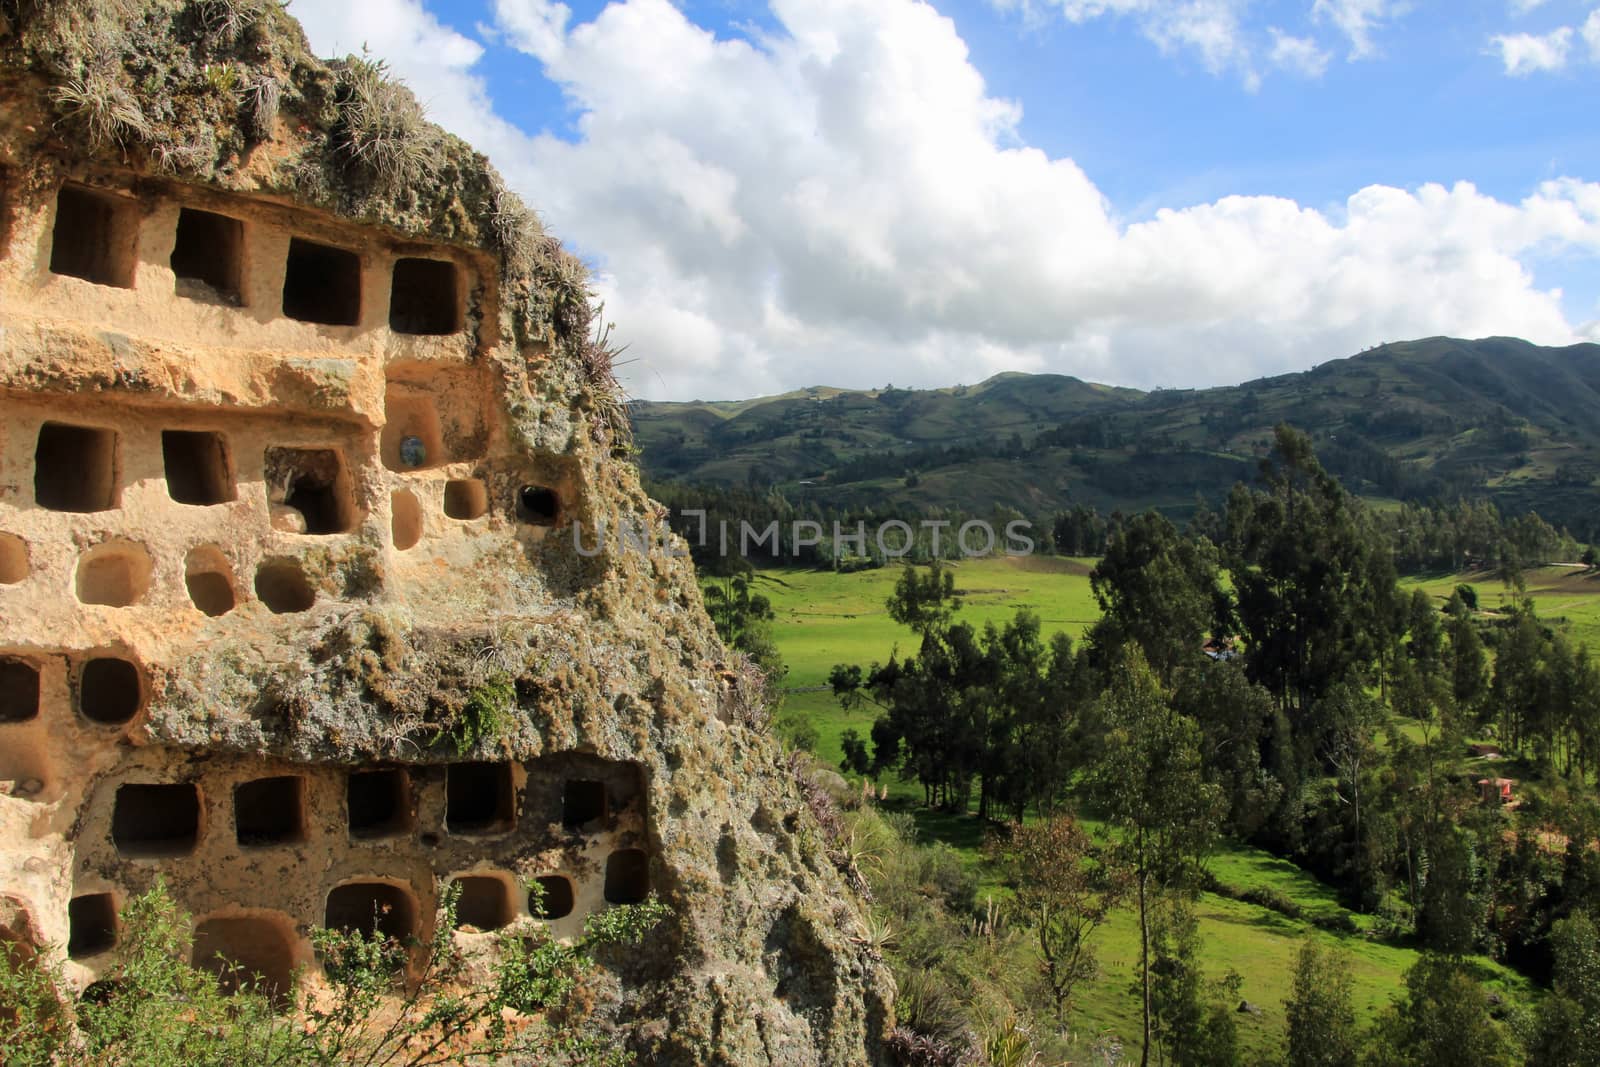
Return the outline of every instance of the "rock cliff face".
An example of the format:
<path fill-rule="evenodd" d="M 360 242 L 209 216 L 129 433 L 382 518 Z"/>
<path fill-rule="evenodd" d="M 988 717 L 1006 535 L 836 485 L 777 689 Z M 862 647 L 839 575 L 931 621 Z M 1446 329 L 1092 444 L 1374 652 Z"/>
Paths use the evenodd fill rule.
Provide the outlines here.
<path fill-rule="evenodd" d="M 876 1064 L 893 988 L 885 968 L 859 946 L 859 904 L 775 745 L 748 711 L 734 667 L 707 621 L 690 564 L 651 531 L 661 519 L 626 459 L 626 424 L 591 317 L 584 273 L 469 147 L 425 122 L 413 98 L 370 62 L 313 60 L 296 23 L 265 0 L 0 0 L 0 939 L 67 945 L 73 981 L 93 982 L 117 943 L 116 908 L 162 876 L 197 922 L 197 941 L 273 978 L 314 962 L 307 933 L 320 924 L 370 923 L 377 904 L 395 932 L 427 934 L 443 886 L 461 880 L 463 918 L 481 929 L 541 920 L 570 936 L 593 910 L 658 892 L 674 913 L 635 961 L 619 966 L 597 1011 L 648 1063 Z M 530 915 L 527 883 L 544 887 L 547 915 Z"/>

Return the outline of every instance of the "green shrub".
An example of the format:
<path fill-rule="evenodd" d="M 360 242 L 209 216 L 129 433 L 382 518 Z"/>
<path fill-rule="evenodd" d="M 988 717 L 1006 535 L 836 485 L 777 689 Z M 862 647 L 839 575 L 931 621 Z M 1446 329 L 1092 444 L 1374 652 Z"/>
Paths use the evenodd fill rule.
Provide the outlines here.
<path fill-rule="evenodd" d="M 460 713 L 447 729 L 436 735 L 435 741 L 447 736 L 456 755 L 463 756 L 481 746 L 492 746 L 509 734 L 513 722 L 512 713 L 516 697 L 514 686 L 510 680 L 500 676 L 492 679 L 471 691 Z"/>
<path fill-rule="evenodd" d="M 297 988 L 288 1013 L 277 1013 L 267 992 L 236 971 L 220 976 L 190 967 L 191 925 L 159 880 L 153 890 L 131 899 L 121 915 L 123 937 L 110 970 L 72 1007 L 55 955 L 0 950 L 0 1044 L 7 1067 L 97 1067 L 101 1065 L 290 1067 L 337 1064 L 521 1063 L 606 1065 L 626 1062 L 615 1043 L 574 1024 L 584 1012 L 577 990 L 596 966 L 592 953 L 618 945 L 638 945 L 666 915 L 668 909 L 653 897 L 641 905 L 610 908 L 590 918 L 577 944 L 557 943 L 543 926 L 524 926 L 502 934 L 489 982 L 466 982 L 453 937 L 457 890 L 446 891 L 432 940 L 401 942 L 382 935 L 319 929 L 312 937 L 327 986 L 316 994 Z"/>
<path fill-rule="evenodd" d="M 1361 928 L 1355 917 L 1351 912 L 1341 910 L 1333 913 L 1320 913 L 1311 917 L 1311 922 L 1317 927 L 1323 930 L 1338 934 L 1355 935 L 1361 933 Z"/>
<path fill-rule="evenodd" d="M 919 876 L 921 883 L 936 893 L 948 910 L 963 916 L 974 912 L 978 882 L 977 877 L 966 866 L 960 854 L 948 844 L 941 841 L 930 847 L 919 850 L 920 867 Z"/>
<path fill-rule="evenodd" d="M 1289 918 L 1299 920 L 1302 916 L 1303 910 L 1299 904 L 1278 888 L 1266 886 L 1256 886 L 1245 890 L 1239 894 L 1238 899 L 1279 913 Z"/>

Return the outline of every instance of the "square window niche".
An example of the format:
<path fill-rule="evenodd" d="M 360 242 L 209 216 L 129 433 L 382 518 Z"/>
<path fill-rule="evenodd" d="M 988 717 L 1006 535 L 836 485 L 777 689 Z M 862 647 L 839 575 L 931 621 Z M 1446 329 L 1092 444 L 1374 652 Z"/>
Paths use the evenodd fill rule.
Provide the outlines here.
<path fill-rule="evenodd" d="M 58 193 L 49 269 L 54 274 L 74 277 L 105 286 L 132 288 L 134 275 L 138 222 L 138 206 L 132 202 L 80 186 L 64 185 Z"/>
<path fill-rule="evenodd" d="M 462 303 L 457 268 L 454 263 L 442 260 L 409 257 L 398 259 L 393 267 L 389 325 L 395 333 L 415 335 L 446 335 L 458 332 L 462 327 Z"/>
<path fill-rule="evenodd" d="M 117 509 L 120 505 L 118 433 L 114 430 L 52 421 L 41 425 L 36 442 L 34 474 L 35 501 L 42 508 L 64 512 L 89 513 Z"/>
<path fill-rule="evenodd" d="M 180 211 L 170 265 L 175 275 L 177 295 L 202 301 L 236 306 L 241 302 L 243 263 L 243 224 L 239 219 L 185 206 Z"/>
<path fill-rule="evenodd" d="M 282 310 L 287 317 L 308 323 L 339 326 L 353 326 L 359 324 L 362 308 L 362 258 L 354 252 L 294 237 L 290 243 L 285 269 Z"/>

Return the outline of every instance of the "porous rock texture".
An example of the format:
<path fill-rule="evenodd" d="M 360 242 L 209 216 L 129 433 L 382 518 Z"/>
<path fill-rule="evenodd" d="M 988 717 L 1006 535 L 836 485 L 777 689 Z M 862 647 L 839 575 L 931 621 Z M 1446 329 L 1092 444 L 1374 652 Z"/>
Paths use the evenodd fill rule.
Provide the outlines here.
<path fill-rule="evenodd" d="M 876 1064 L 892 1012 L 888 970 L 862 945 L 861 904 L 706 617 L 691 566 L 671 539 L 617 536 L 661 523 L 627 458 L 626 421 L 592 317 L 585 273 L 467 145 L 425 122 L 413 97 L 367 59 L 314 60 L 296 23 L 266 0 L 0 0 L 0 936 L 17 946 L 63 945 L 72 981 L 93 982 L 116 947 L 116 907 L 161 876 L 196 922 L 202 944 L 272 976 L 314 963 L 308 932 L 385 906 L 396 930 L 427 935 L 441 888 L 460 877 L 477 927 L 536 921 L 523 886 L 543 878 L 554 932 L 574 936 L 592 910 L 658 892 L 673 916 L 628 960 L 612 960 L 596 1024 L 615 1028 L 644 1063 Z"/>

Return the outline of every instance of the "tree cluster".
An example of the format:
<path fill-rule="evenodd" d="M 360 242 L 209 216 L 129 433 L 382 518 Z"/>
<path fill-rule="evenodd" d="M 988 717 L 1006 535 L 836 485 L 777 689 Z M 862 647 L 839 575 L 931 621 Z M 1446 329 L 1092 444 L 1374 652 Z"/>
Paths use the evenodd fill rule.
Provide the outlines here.
<path fill-rule="evenodd" d="M 1305 435 L 1283 425 L 1256 487 L 1235 486 L 1224 510 L 1183 531 L 1153 512 L 1112 523 L 1091 586 L 1104 614 L 1081 643 L 1042 637 L 1039 619 L 1028 612 L 979 628 L 958 619 L 960 594 L 948 569 L 905 570 L 887 607 L 919 640 L 915 652 L 876 665 L 837 665 L 829 681 L 844 706 L 879 709 L 868 740 L 847 731 L 843 769 L 870 776 L 894 772 L 921 784 L 926 803 L 1011 821 L 1015 853 L 1025 861 L 1049 845 L 1076 870 L 1118 870 L 1139 918 L 1144 1044 L 1178 1062 L 1229 1063 L 1230 1024 L 1211 1010 L 1223 1000 L 1195 965 L 1191 902 L 1212 843 L 1223 833 L 1291 858 L 1339 888 L 1349 907 L 1375 914 L 1384 935 L 1428 950 L 1408 980 L 1406 996 L 1384 1020 L 1395 1063 L 1443 1063 L 1470 1052 L 1489 1062 L 1516 1043 L 1509 1029 L 1475 1013 L 1483 998 L 1465 958 L 1488 952 L 1568 991 L 1548 1013 L 1587 1011 L 1580 983 L 1600 902 L 1600 809 L 1592 782 L 1600 764 L 1600 674 L 1585 652 L 1539 619 L 1512 579 L 1501 611 L 1485 611 L 1473 587 L 1461 586 L 1444 605 L 1399 583 L 1393 524 L 1373 514 L 1321 465 Z M 1067 1004 L 1107 883 L 1014 875 L 1058 1004 Z M 1523 818 L 1484 798 L 1466 761 L 1468 740 L 1488 737 L 1549 784 Z M 1568 549 L 1537 518 L 1493 526 L 1492 513 L 1463 507 L 1452 521 L 1483 526 L 1474 536 Z M 1061 820 L 1081 811 L 1104 822 L 1109 835 L 1090 852 Z M 1307 1027 L 1345 1017 L 1342 1006 L 1306 1002 Z M 1046 821 L 1043 838 L 1020 825 L 1030 811 Z"/>

